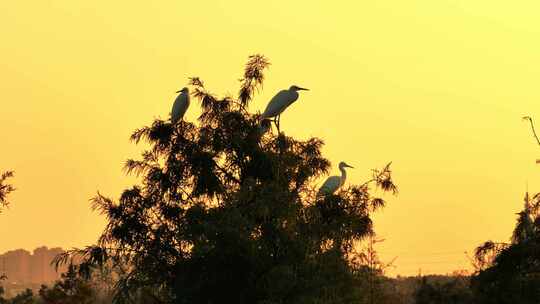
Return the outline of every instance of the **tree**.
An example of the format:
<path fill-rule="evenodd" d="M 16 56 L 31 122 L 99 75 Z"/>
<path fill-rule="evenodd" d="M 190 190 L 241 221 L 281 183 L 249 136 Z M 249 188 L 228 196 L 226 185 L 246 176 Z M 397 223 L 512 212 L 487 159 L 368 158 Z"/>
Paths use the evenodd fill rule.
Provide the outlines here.
<path fill-rule="evenodd" d="M 22 292 L 14 297 L 10 299 L 6 299 L 3 297 L 4 293 L 4 289 L 0 285 L 0 304 L 29 304 L 36 303 L 34 296 L 34 295 L 31 289 L 27 289 Z"/>
<path fill-rule="evenodd" d="M 440 283 L 436 282 L 430 283 L 427 277 L 423 277 L 417 290 L 415 293 L 415 303 L 420 304 L 437 304 L 441 303 L 450 304 L 470 304 L 474 303 L 471 291 L 469 288 L 469 283 L 462 277 L 452 277 L 449 281 Z"/>
<path fill-rule="evenodd" d="M 375 233 L 371 233 L 366 239 L 361 246 L 357 247 L 354 255 L 352 259 L 355 280 L 354 287 L 358 299 L 354 303 L 363 304 L 373 304 L 392 303 L 398 301 L 397 294 L 395 291 L 396 283 L 385 276 L 385 272 L 392 266 L 396 258 L 388 262 L 383 262 L 380 258 L 374 246 L 386 240 L 377 238 Z"/>
<path fill-rule="evenodd" d="M 11 304 L 30 304 L 35 303 L 34 295 L 32 290 L 30 289 L 26 289 L 26 290 L 12 298 L 9 302 Z"/>
<path fill-rule="evenodd" d="M 175 124 L 157 118 L 151 125 L 135 131 L 131 138 L 136 144 L 145 139 L 151 146 L 139 160 L 127 160 L 126 171 L 142 177 L 142 183 L 124 191 L 117 202 L 98 193 L 92 201 L 93 207 L 107 217 L 108 223 L 97 244 L 80 250 L 75 249 L 58 258 L 57 263 L 66 262 L 75 256 L 83 257 L 80 272 L 83 276 L 110 261 L 130 267 L 117 283 L 115 302 L 128 302 L 144 290 L 148 303 L 347 303 L 358 297 L 353 288 L 356 270 L 353 258 L 357 250 L 357 243 L 373 233 L 370 214 L 385 205 L 384 199 L 372 195 L 372 187 L 397 194 L 391 175 L 390 164 L 373 172 L 373 178 L 363 184 L 344 188 L 335 195 L 317 197 L 314 182 L 328 172 L 329 162 L 321 155 L 322 139 L 297 140 L 284 134 L 261 134 L 259 126 L 259 115 L 247 111 L 255 93 L 262 88 L 265 70 L 270 64 L 263 55 L 250 56 L 245 69 L 238 98 L 218 98 L 209 92 L 199 78 L 190 78 L 193 96 L 200 101 L 202 112 L 197 123 L 182 121 Z"/>
<path fill-rule="evenodd" d="M 95 291 L 92 285 L 86 280 L 78 276 L 78 267 L 74 265 L 69 265 L 67 272 L 61 275 L 61 279 L 55 283 L 52 288 L 43 285 L 39 291 L 39 294 L 44 304 L 86 304 L 95 303 Z"/>
<path fill-rule="evenodd" d="M 540 299 L 540 194 L 536 194 L 531 200 L 526 193 L 524 208 L 518 215 L 517 223 L 512 235 L 511 242 L 507 243 L 497 243 L 489 241 L 478 247 L 475 254 L 476 258 L 477 271 L 471 282 L 478 303 L 538 303 Z"/>
<path fill-rule="evenodd" d="M 3 173 L 0 175 L 0 213 L 2 209 L 2 208 L 8 206 L 9 202 L 7 198 L 10 193 L 16 189 L 12 186 L 13 185 L 7 183 L 7 179 L 13 177 L 13 173 L 12 171 L 8 171 Z"/>
<path fill-rule="evenodd" d="M 15 189 L 12 185 L 7 183 L 7 179 L 13 177 L 13 173 L 12 171 L 8 171 L 1 174 L 0 175 L 0 212 L 1 214 L 3 208 L 7 207 L 9 204 L 7 197 L 10 193 L 14 191 Z M 4 273 L 0 273 L 0 281 L 1 281 L 7 278 Z M 1 294 L 0 292 L 0 297 L 3 292 L 3 288 Z"/>
<path fill-rule="evenodd" d="M 0 304 L 6 304 L 9 302 L 3 297 L 5 293 L 4 287 L 3 289 L 3 286 L 0 286 Z"/>

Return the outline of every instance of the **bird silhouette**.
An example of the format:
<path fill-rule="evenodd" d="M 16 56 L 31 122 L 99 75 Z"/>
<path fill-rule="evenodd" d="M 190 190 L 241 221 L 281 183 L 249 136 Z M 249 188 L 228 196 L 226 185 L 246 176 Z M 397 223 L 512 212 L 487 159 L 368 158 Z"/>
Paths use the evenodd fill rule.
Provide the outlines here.
<path fill-rule="evenodd" d="M 308 89 L 293 85 L 287 90 L 282 90 L 275 95 L 270 101 L 261 116 L 262 120 L 274 117 L 274 122 L 279 132 L 280 115 L 288 107 L 298 99 L 299 95 L 298 91 L 305 90 L 307 91 Z"/>
<path fill-rule="evenodd" d="M 176 98 L 173 104 L 173 106 L 171 112 L 171 122 L 175 125 L 177 121 L 182 119 L 186 112 L 190 104 L 190 100 L 189 89 L 185 87 L 179 91 L 175 93 L 180 93 Z"/>
<path fill-rule="evenodd" d="M 319 190 L 318 195 L 326 195 L 335 193 L 341 186 L 345 183 L 347 175 L 345 168 L 355 168 L 343 162 L 340 162 L 338 167 L 341 172 L 341 176 L 332 176 L 328 177 Z"/>

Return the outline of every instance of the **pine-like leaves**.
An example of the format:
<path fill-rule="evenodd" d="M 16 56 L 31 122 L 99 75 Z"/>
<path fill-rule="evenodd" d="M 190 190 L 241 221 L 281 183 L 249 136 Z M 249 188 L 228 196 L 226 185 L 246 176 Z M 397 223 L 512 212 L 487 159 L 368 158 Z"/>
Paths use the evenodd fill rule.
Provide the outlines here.
<path fill-rule="evenodd" d="M 249 112 L 248 105 L 254 94 L 263 85 L 263 71 L 270 64 L 264 56 L 256 55 L 250 57 L 245 69 L 238 99 L 217 97 L 207 90 L 200 78 L 190 78 L 191 94 L 200 102 L 202 112 L 196 124 L 182 121 L 174 125 L 166 121 L 156 119 L 151 125 L 135 131 L 131 138 L 136 143 L 143 141 L 151 145 L 140 159 L 126 161 L 125 172 L 140 176 L 142 183 L 124 191 L 117 202 L 98 194 L 92 201 L 93 208 L 107 217 L 107 225 L 97 245 L 70 254 L 81 255 L 86 269 L 99 266 L 103 258 L 129 264 L 129 272 L 118 281 L 117 297 L 124 298 L 144 287 L 152 290 L 154 296 L 164 302 L 189 303 L 255 303 L 263 300 L 279 302 L 300 303 L 302 299 L 316 299 L 322 295 L 312 288 L 321 282 L 338 295 L 335 278 L 349 280 L 353 272 L 347 256 L 355 250 L 354 243 L 373 233 L 370 213 L 384 206 L 384 200 L 371 195 L 369 185 L 386 192 L 398 192 L 393 182 L 389 165 L 374 172 L 373 179 L 360 186 L 355 186 L 323 199 L 315 198 L 314 182 L 328 172 L 329 162 L 320 152 L 324 142 L 317 138 L 298 140 L 284 134 L 260 133 L 259 116 Z M 324 268 L 328 275 L 322 276 L 319 272 Z"/>
<path fill-rule="evenodd" d="M 6 207 L 9 205 L 8 196 L 9 194 L 15 190 L 15 189 L 12 185 L 7 183 L 7 180 L 12 177 L 13 177 L 13 173 L 12 171 L 8 171 L 3 173 L 0 175 L 0 213 L 2 207 Z"/>

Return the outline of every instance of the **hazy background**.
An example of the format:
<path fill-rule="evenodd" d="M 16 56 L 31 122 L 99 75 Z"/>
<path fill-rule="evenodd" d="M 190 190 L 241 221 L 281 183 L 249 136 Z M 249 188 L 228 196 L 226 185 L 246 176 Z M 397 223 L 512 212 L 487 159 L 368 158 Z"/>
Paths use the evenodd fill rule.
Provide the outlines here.
<path fill-rule="evenodd" d="M 376 218 L 376 231 L 387 240 L 378 247 L 383 258 L 398 256 L 393 274 L 442 273 L 470 266 L 464 253 L 487 239 L 508 240 L 528 182 L 531 192 L 540 191 L 540 168 L 533 163 L 540 154 L 527 123 L 520 120 L 525 113 L 540 117 L 538 82 L 540 74 L 539 1 L 424 0 L 332 1 L 121 1 L 0 1 L 0 169 L 16 170 L 13 206 L 0 215 L 0 252 L 16 248 L 32 249 L 40 245 L 70 247 L 94 243 L 104 224 L 103 218 L 90 211 L 88 200 L 98 191 L 116 198 L 122 189 L 136 180 L 122 175 L 123 162 L 143 149 L 128 142 L 130 132 L 157 117 L 167 118 L 176 91 L 185 85 L 189 76 L 200 76 L 213 93 L 236 94 L 244 62 L 251 53 L 264 53 L 272 62 L 263 91 L 252 104 L 251 111 L 262 110 L 276 91 L 294 84 L 311 88 L 282 117 L 282 130 L 295 137 L 319 136 L 326 141 L 325 154 L 335 166 L 341 159 L 358 168 L 349 172 L 349 183 L 359 183 L 368 177 L 371 169 L 391 160 L 400 192 Z M 198 113 L 198 102 L 193 102 L 186 119 L 195 120 Z"/>

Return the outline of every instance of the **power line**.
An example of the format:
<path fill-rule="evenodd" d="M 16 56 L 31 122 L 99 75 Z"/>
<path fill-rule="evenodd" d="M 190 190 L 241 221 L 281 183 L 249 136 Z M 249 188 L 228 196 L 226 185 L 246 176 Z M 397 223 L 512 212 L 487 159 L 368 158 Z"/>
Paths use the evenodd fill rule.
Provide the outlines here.
<path fill-rule="evenodd" d="M 419 256 L 437 255 L 454 254 L 459 254 L 464 255 L 466 251 L 453 251 L 435 252 L 429 252 L 419 253 L 410 251 L 404 252 L 405 251 L 399 252 L 395 252 L 389 251 L 391 252 L 383 251 L 379 251 L 379 254 L 394 255 L 398 255 L 403 254 Z"/>
<path fill-rule="evenodd" d="M 405 265 L 414 265 L 431 264 L 445 264 L 443 263 L 452 264 L 461 264 L 469 262 L 467 261 L 427 261 L 427 262 L 409 263 L 400 264 L 396 264 L 396 266 Z"/>

